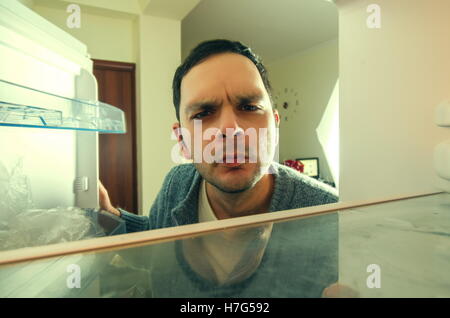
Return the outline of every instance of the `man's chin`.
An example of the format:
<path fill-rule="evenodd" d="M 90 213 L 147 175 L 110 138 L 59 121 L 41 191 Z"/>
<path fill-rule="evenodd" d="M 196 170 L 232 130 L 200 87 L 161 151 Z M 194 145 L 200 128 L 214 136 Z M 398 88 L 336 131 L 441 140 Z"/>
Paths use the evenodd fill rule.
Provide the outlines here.
<path fill-rule="evenodd" d="M 255 180 L 255 176 L 253 172 L 248 170 L 249 169 L 230 168 L 229 171 L 224 172 L 220 171 L 219 173 L 215 175 L 211 183 L 215 186 L 220 190 L 227 193 L 240 193 L 250 189 L 254 186 Z"/>
<path fill-rule="evenodd" d="M 258 167 L 253 164 L 227 165 L 220 164 L 214 164 L 207 168 L 204 166 L 198 166 L 197 169 L 206 181 L 221 191 L 227 193 L 241 193 L 253 187 L 258 174 Z"/>
<path fill-rule="evenodd" d="M 241 187 L 233 187 L 223 186 L 215 184 L 211 184 L 214 186 L 222 192 L 230 194 L 236 194 L 244 192 L 251 188 L 251 186 Z"/>

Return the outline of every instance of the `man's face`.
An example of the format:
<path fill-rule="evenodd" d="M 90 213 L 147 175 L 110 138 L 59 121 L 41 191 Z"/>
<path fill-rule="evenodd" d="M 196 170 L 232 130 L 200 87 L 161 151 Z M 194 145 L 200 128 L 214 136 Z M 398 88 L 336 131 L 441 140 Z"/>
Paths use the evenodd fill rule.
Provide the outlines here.
<path fill-rule="evenodd" d="M 230 193 L 242 192 L 254 186 L 261 178 L 267 170 L 274 153 L 276 144 L 272 142 L 278 123 L 278 114 L 273 111 L 270 99 L 256 66 L 248 59 L 242 55 L 230 53 L 225 53 L 212 56 L 194 67 L 185 75 L 181 83 L 180 120 L 181 126 L 189 131 L 191 138 L 186 139 L 185 150 L 193 157 L 194 151 L 204 151 L 209 144 L 212 153 L 216 159 L 213 163 L 202 156 L 201 162 L 194 161 L 195 166 L 205 180 L 222 191 Z M 264 132 L 268 135 L 264 138 L 267 146 L 262 148 L 266 157 L 262 156 L 259 141 Z M 196 138 L 201 141 L 201 150 L 193 146 Z M 256 133 L 256 140 L 243 132 L 252 131 Z M 215 132 L 208 136 L 203 134 L 207 130 Z M 201 128 L 193 128 L 201 122 Z M 219 147 L 222 152 L 216 151 Z M 244 156 L 245 162 L 241 163 Z M 238 147 L 239 142 L 242 147 Z"/>

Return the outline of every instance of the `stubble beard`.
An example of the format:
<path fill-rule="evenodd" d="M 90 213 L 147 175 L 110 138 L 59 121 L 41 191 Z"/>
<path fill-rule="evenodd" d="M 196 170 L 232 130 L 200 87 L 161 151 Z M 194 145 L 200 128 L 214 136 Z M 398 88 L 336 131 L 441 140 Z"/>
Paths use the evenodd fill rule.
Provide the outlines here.
<path fill-rule="evenodd" d="M 237 182 L 233 185 L 225 180 L 221 180 L 219 168 L 221 170 L 220 163 L 209 163 L 205 162 L 197 163 L 194 160 L 194 165 L 199 173 L 203 178 L 205 180 L 223 193 L 236 194 L 244 192 L 253 188 L 268 172 L 275 154 L 275 147 L 273 141 L 273 132 L 269 129 L 267 142 L 264 146 L 266 150 L 269 150 L 264 159 L 260 157 L 257 152 L 256 156 L 259 158 L 254 163 L 244 163 L 243 167 L 239 166 L 235 168 L 227 168 L 230 169 L 252 169 L 250 176 L 244 178 L 248 179 L 241 182 Z M 249 152 L 246 146 L 246 154 L 248 155 Z M 258 144 L 258 149 L 262 145 Z M 258 140 L 259 142 L 260 135 L 258 135 Z"/>
<path fill-rule="evenodd" d="M 217 170 L 222 168 L 217 166 L 220 164 L 214 163 L 210 164 L 204 163 L 198 164 L 194 164 L 197 170 L 202 177 L 206 181 L 222 192 L 230 194 L 236 194 L 244 192 L 252 188 L 260 181 L 264 174 L 261 168 L 260 162 L 250 165 L 255 165 L 254 170 L 249 178 L 241 183 L 238 182 L 235 186 L 232 186 L 224 184 L 224 181 L 220 180 L 220 177 L 215 175 Z M 227 168 L 230 169 L 244 169 L 240 167 L 235 168 Z"/>

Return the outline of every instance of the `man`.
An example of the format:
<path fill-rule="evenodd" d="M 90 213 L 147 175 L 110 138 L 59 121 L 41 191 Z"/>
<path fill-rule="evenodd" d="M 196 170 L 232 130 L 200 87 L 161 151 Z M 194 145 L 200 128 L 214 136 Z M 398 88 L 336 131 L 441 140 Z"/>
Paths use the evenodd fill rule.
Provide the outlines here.
<path fill-rule="evenodd" d="M 199 138 L 198 122 L 201 122 L 202 150 L 210 143 L 224 143 L 223 157 L 217 150 L 222 147 L 215 147 L 214 159 L 223 159 L 208 162 L 202 158 L 191 164 L 178 165 L 171 170 L 165 179 L 162 188 L 151 209 L 150 216 L 138 216 L 112 206 L 105 189 L 101 186 L 100 193 L 100 203 L 102 208 L 122 217 L 126 222 L 127 232 L 133 232 L 200 222 L 213 219 L 221 219 L 291 209 L 336 202 L 337 197 L 333 189 L 295 171 L 272 161 L 275 151 L 276 130 L 280 122 L 278 112 L 273 107 L 271 99 L 271 89 L 266 69 L 258 57 L 247 47 L 240 43 L 226 40 L 215 40 L 202 43 L 195 48 L 176 71 L 173 81 L 173 101 L 178 121 L 172 126 L 184 155 L 188 159 L 198 159 L 195 138 Z M 268 142 L 264 146 L 265 153 L 258 152 L 256 160 L 250 160 L 256 151 L 245 133 L 249 128 L 256 130 L 258 140 L 264 139 L 260 131 L 266 132 Z M 227 145 L 240 141 L 245 143 L 243 151 Z M 205 139 L 203 135 L 207 129 L 214 129 L 218 132 Z M 186 139 L 183 132 L 191 135 Z M 244 157 L 244 162 L 237 159 Z M 206 195 L 200 196 L 202 190 Z"/>
<path fill-rule="evenodd" d="M 194 162 L 176 166 L 168 174 L 148 216 L 138 216 L 112 206 L 105 189 L 101 186 L 100 195 L 102 208 L 120 216 L 126 223 L 127 232 L 133 232 L 291 209 L 337 202 L 337 196 L 332 188 L 273 161 L 276 145 L 279 116 L 272 104 L 267 72 L 260 60 L 249 48 L 240 43 L 226 40 L 213 40 L 199 44 L 177 69 L 173 81 L 173 100 L 178 121 L 172 126 L 184 156 Z M 253 297 L 319 297 L 324 288 L 337 281 L 337 215 L 333 214 L 279 224 L 268 224 L 255 228 L 218 233 L 190 240 L 167 243 L 159 254 L 156 248 L 149 252 L 152 271 L 152 292 L 154 297 L 201 297 L 222 296 Z"/>

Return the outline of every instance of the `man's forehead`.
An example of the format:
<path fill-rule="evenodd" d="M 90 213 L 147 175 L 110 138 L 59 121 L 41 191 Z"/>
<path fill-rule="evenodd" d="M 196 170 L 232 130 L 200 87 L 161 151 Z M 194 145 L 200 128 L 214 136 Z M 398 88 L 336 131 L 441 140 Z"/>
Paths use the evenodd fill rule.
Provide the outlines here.
<path fill-rule="evenodd" d="M 224 53 L 214 54 L 206 58 L 194 66 L 187 72 L 186 77 L 191 73 L 200 72 L 213 72 L 219 69 L 224 68 L 228 70 L 231 68 L 237 68 L 240 70 L 244 70 L 252 72 L 258 72 L 256 67 L 254 63 L 247 57 L 237 53 L 227 52 Z"/>
<path fill-rule="evenodd" d="M 237 99 L 243 97 L 264 95 L 265 89 L 262 79 L 255 65 L 246 57 L 236 54 L 231 54 L 227 53 L 214 56 L 195 66 L 186 74 L 181 83 L 181 104 L 189 104 L 193 102 L 206 101 L 222 100 L 225 92 L 230 98 Z"/>

